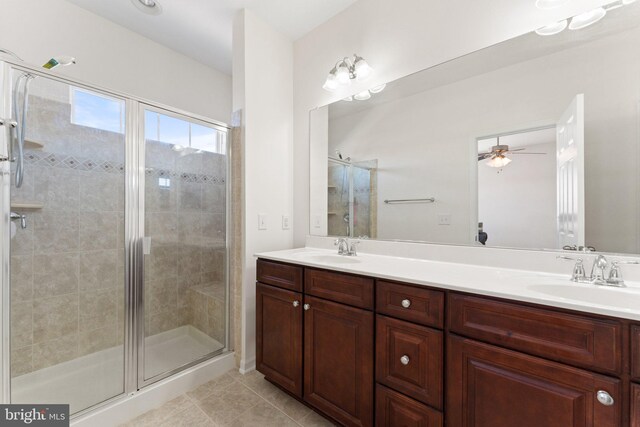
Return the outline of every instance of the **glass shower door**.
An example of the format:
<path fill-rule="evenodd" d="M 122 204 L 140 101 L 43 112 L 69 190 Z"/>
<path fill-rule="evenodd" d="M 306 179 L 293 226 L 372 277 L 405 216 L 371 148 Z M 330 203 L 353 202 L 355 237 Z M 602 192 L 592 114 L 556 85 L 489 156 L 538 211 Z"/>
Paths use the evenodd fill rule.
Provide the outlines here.
<path fill-rule="evenodd" d="M 124 305 L 125 275 L 124 271 L 125 147 L 124 100 L 76 87 L 42 76 L 30 80 L 23 163 L 24 178 L 21 186 L 16 186 L 17 161 L 11 163 L 10 203 L 12 215 L 10 227 L 10 389 L 12 403 L 70 403 L 72 414 L 124 393 Z M 18 113 L 22 112 L 23 82 L 15 94 Z M 12 74 L 12 89 L 16 82 L 25 73 L 14 70 Z"/>
<path fill-rule="evenodd" d="M 227 289 L 226 285 L 227 257 L 227 225 L 226 208 L 227 174 L 227 129 L 164 110 L 147 107 L 143 109 L 145 150 L 144 221 L 145 225 L 143 307 L 144 305 L 143 348 L 139 371 L 139 382 L 145 384 L 165 376 L 171 372 L 224 349 L 226 340 Z"/>

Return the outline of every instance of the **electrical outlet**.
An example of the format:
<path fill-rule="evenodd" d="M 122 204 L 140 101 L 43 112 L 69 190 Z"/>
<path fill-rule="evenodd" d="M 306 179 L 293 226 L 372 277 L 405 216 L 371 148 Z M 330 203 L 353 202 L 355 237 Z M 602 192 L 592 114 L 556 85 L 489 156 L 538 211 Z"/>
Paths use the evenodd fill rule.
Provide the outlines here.
<path fill-rule="evenodd" d="M 258 229 L 261 230 L 267 230 L 267 215 L 265 214 L 259 214 L 258 217 Z"/>
<path fill-rule="evenodd" d="M 451 215 L 449 214 L 438 214 L 438 225 L 447 225 L 445 226 L 451 225 Z"/>
<path fill-rule="evenodd" d="M 283 215 L 282 218 L 282 229 L 285 230 L 289 230 L 290 228 L 290 217 L 287 215 Z"/>

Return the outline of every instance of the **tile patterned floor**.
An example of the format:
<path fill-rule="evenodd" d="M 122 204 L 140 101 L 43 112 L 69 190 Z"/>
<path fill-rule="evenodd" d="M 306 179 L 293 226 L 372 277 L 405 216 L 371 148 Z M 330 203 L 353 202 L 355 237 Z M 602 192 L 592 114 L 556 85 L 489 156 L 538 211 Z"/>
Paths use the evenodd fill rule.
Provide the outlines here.
<path fill-rule="evenodd" d="M 193 427 L 278 427 L 282 426 L 329 427 L 335 425 L 266 381 L 263 375 L 255 371 L 242 375 L 234 370 L 216 379 L 204 384 L 181 396 L 122 425 L 122 427 L 149 427 L 153 426 L 172 427 L 186 426 Z"/>

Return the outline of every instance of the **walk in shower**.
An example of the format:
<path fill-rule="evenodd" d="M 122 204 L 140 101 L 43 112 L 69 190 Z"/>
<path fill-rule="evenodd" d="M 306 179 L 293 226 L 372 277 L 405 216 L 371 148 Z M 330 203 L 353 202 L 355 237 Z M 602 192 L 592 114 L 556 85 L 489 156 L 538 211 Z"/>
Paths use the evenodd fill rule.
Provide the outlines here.
<path fill-rule="evenodd" d="M 328 198 L 327 217 L 328 235 L 367 238 L 375 238 L 377 233 L 377 192 L 376 179 L 377 161 L 354 162 L 350 159 L 346 160 L 328 157 Z"/>
<path fill-rule="evenodd" d="M 2 301 L 3 401 L 15 403 L 69 403 L 74 414 L 106 401 L 134 391 L 227 350 L 228 346 L 227 209 L 229 150 L 225 125 L 169 108 L 74 82 L 18 63 L 0 63 L 3 102 L 0 108 L 3 153 L 13 161 L 2 161 Z M 29 103 L 24 121 L 21 114 L 24 101 Z M 25 97 L 25 80 L 29 80 L 29 94 Z"/>

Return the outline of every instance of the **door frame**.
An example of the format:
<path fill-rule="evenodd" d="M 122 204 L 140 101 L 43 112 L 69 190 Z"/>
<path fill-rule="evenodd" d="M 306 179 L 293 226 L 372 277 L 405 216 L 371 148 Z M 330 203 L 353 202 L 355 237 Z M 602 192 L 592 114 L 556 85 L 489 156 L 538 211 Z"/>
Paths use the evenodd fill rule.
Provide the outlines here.
<path fill-rule="evenodd" d="M 55 72 L 27 64 L 6 55 L 0 55 L 0 119 L 9 119 L 11 115 L 11 103 L 12 97 L 11 76 L 12 70 L 25 72 L 47 79 L 119 99 L 125 102 L 126 113 L 125 118 L 125 270 L 124 284 L 125 288 L 124 379 L 123 393 L 94 405 L 73 415 L 71 419 L 79 417 L 124 398 L 142 388 L 228 351 L 230 347 L 230 301 L 229 252 L 230 248 L 232 152 L 231 126 L 226 123 L 127 93 L 113 90 L 79 80 L 59 75 Z M 143 287 L 143 258 L 142 235 L 144 227 L 144 123 L 140 119 L 142 104 L 196 122 L 200 122 L 227 131 L 226 178 L 226 221 L 224 281 L 227 288 L 225 306 L 225 347 L 200 359 L 142 383 L 138 381 L 138 363 L 142 353 L 139 349 L 139 325 L 144 326 Z M 10 162 L 0 161 L 0 308 L 0 355 L 2 359 L 0 367 L 0 404 L 9 404 L 11 399 L 10 305 Z M 0 125 L 0 156 L 7 156 L 9 141 L 8 125 Z"/>
<path fill-rule="evenodd" d="M 478 192 L 479 188 L 478 175 L 478 140 L 501 137 L 555 128 L 557 127 L 555 123 L 549 124 L 550 121 L 543 120 L 538 122 L 527 125 L 517 126 L 517 130 L 497 132 L 490 132 L 486 134 L 475 135 L 470 138 L 470 149 L 469 153 L 472 166 L 469 177 L 470 187 L 470 211 L 469 220 L 470 218 L 469 230 L 470 244 L 478 247 L 477 238 L 477 231 L 479 215 L 479 207 Z M 491 246 L 495 248 L 500 246 Z M 516 249 L 524 249 L 522 248 L 513 248 Z"/>

